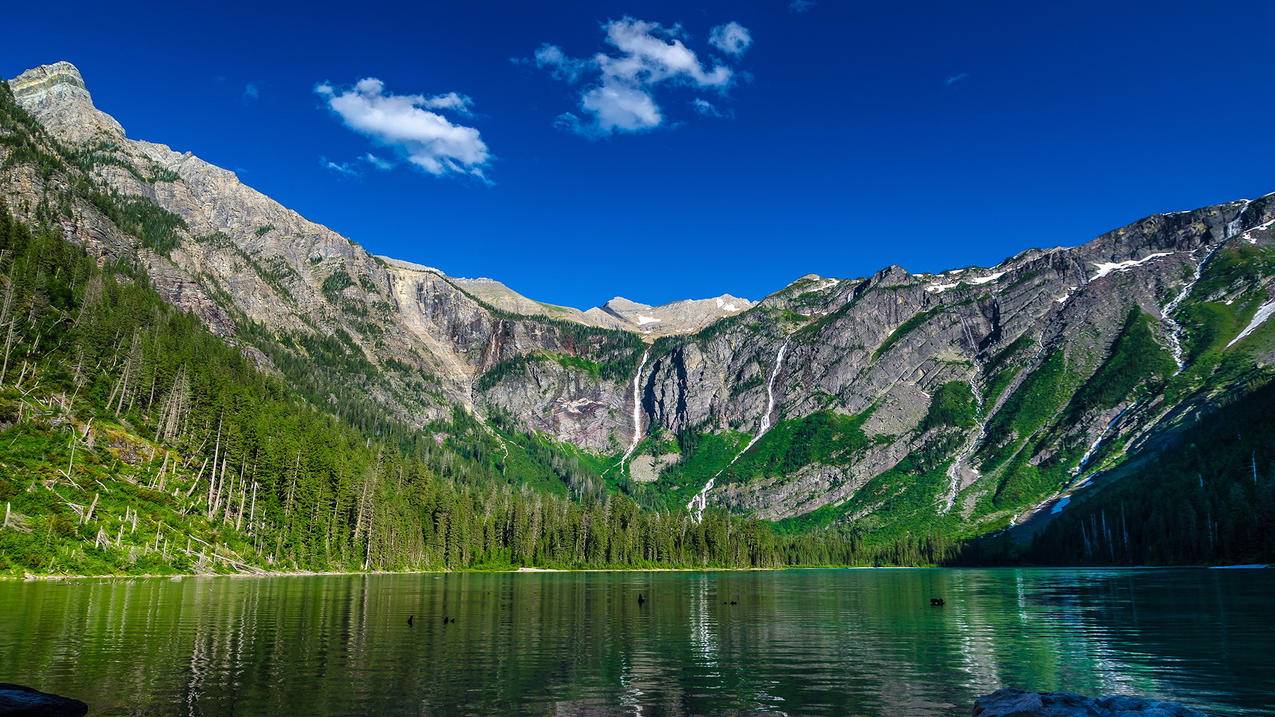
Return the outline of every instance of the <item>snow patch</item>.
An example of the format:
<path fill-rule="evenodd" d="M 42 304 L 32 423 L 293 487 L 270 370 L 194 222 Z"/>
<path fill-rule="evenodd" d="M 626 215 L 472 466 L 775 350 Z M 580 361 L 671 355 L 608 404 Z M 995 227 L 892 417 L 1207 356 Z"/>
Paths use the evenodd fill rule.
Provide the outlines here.
<path fill-rule="evenodd" d="M 636 319 L 639 326 L 642 326 L 653 323 L 659 323 L 663 320 L 657 318 L 639 314 Z"/>
<path fill-rule="evenodd" d="M 1005 275 L 1006 271 L 1001 271 L 984 277 L 979 277 L 968 280 L 968 283 L 976 285 L 980 285 L 996 281 Z"/>
<path fill-rule="evenodd" d="M 927 286 L 925 290 L 931 293 L 941 293 L 956 287 L 960 284 L 958 283 L 953 283 L 951 284 L 939 284 Z"/>
<path fill-rule="evenodd" d="M 1245 240 L 1251 245 L 1255 245 L 1257 242 L 1257 238 L 1252 232 L 1270 229 L 1275 223 L 1275 218 L 1244 231 L 1242 235 Z"/>
<path fill-rule="evenodd" d="M 924 288 L 927 292 L 936 294 L 941 293 L 957 287 L 962 283 L 967 283 L 973 285 L 980 285 L 990 283 L 998 280 L 1008 272 L 1000 271 L 987 276 L 979 277 L 974 278 L 947 284 L 933 284 Z M 941 276 L 955 276 L 967 271 L 964 269 L 959 269 L 946 272 Z"/>
<path fill-rule="evenodd" d="M 1157 252 L 1141 259 L 1110 263 L 1098 262 L 1092 262 L 1097 269 L 1097 273 L 1089 281 L 1094 281 L 1114 272 L 1125 271 L 1144 264 L 1157 258 L 1171 255 L 1175 252 Z"/>
<path fill-rule="evenodd" d="M 1226 348 L 1229 348 L 1249 335 L 1269 319 L 1275 311 L 1275 298 L 1261 305 L 1248 325 L 1244 330 L 1227 344 Z"/>

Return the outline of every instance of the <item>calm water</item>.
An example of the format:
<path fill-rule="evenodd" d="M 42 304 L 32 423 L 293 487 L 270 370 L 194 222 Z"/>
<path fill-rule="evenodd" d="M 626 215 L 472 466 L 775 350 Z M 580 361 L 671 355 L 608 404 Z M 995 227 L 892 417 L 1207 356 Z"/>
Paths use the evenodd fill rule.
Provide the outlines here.
<path fill-rule="evenodd" d="M 1275 571 L 1181 570 L 813 570 L 751 573 L 562 573 L 339 577 L 138 579 L 0 583 L 0 682 L 16 682 L 83 699 L 95 714 L 594 714 L 968 714 L 975 697 L 1004 685 L 1107 693 L 1128 692 L 1181 700 L 1215 714 L 1275 713 Z M 929 607 L 930 596 L 944 596 L 946 608 Z"/>

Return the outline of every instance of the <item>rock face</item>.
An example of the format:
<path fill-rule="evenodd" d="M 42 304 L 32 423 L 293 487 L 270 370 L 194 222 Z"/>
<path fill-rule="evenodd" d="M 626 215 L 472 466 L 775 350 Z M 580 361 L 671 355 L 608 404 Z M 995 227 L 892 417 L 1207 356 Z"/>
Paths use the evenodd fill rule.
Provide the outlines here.
<path fill-rule="evenodd" d="M 364 367 L 355 371 L 343 370 L 312 392 L 323 396 L 343 387 L 379 405 L 402 422 L 416 426 L 450 415 L 453 404 L 481 414 L 488 403 L 473 390 L 477 377 L 502 362 L 539 352 L 589 357 L 589 361 L 627 361 L 641 352 L 641 342 L 632 332 L 578 331 L 568 316 L 489 305 L 482 297 L 504 301 L 490 292 L 469 292 L 478 285 L 419 265 L 384 260 L 325 227 L 309 221 L 239 181 L 235 174 L 162 145 L 128 138 L 119 123 L 95 108 L 78 69 L 65 62 L 29 70 L 10 83 L 15 99 L 49 134 L 33 134 L 30 141 L 54 156 L 62 149 L 74 162 L 65 175 L 44 176 L 32 166 L 17 165 L 0 175 L 0 186 L 16 210 L 35 209 L 47 195 L 66 193 L 81 168 L 107 191 L 156 205 L 177 218 L 175 247 L 153 247 L 117 227 L 96 205 L 79 197 L 69 200 L 70 217 L 63 223 L 69 237 L 101 256 L 139 258 L 166 299 L 199 315 L 218 335 L 239 340 L 265 364 L 307 365 L 298 375 L 317 376 L 329 371 L 319 363 Z M 593 436 L 566 431 L 556 437 L 594 446 Z M 604 419 L 606 432 L 618 428 L 622 414 Z"/>
<path fill-rule="evenodd" d="M 1072 693 L 1040 693 L 1011 689 L 1003 689 L 978 699 L 973 710 L 973 717 L 1205 717 L 1204 713 L 1178 704 L 1122 695 L 1098 697 L 1087 697 Z"/>
<path fill-rule="evenodd" d="M 0 683 L 0 715 L 16 717 L 79 717 L 88 713 L 88 705 L 80 701 L 42 692 L 20 685 Z"/>
<path fill-rule="evenodd" d="M 42 205 L 66 206 L 66 235 L 99 256 L 141 261 L 166 300 L 191 311 L 270 370 L 277 370 L 318 402 L 365 402 L 411 427 L 449 418 L 456 405 L 481 418 L 508 417 L 511 424 L 617 459 L 638 439 L 632 458 L 617 469 L 653 495 L 686 488 L 666 485 L 666 476 L 689 474 L 701 487 L 719 472 L 705 501 L 768 519 L 792 518 L 825 508 L 842 520 L 881 525 L 902 517 L 986 527 L 1018 523 L 1102 470 L 1150 446 L 1275 360 L 1275 344 L 1266 323 L 1275 294 L 1275 198 L 1268 196 L 1143 219 L 1074 247 L 1026 250 L 993 267 L 966 267 L 928 276 L 893 265 L 864 278 L 803 277 L 756 302 L 729 296 L 652 306 L 618 298 L 586 311 L 537 302 L 492 279 L 459 279 L 424 265 L 379 257 L 241 183 L 233 173 L 166 146 L 128 138 L 119 123 L 95 108 L 80 72 L 65 62 L 29 70 L 9 83 L 17 102 L 43 129 L 11 122 L 12 143 L 0 143 L 0 163 L 21 142 L 69 160 L 60 171 L 43 171 L 35 161 L 5 162 L 0 187 L 13 210 L 34 217 Z M 145 240 L 76 189 L 86 181 L 176 217 L 171 246 Z M 757 437 L 752 457 L 695 455 L 691 438 L 732 433 Z"/>

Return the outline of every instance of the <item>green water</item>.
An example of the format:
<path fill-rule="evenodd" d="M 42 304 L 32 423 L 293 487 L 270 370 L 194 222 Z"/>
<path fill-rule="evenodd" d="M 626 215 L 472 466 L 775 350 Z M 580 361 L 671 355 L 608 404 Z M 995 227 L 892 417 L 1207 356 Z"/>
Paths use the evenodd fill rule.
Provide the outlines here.
<path fill-rule="evenodd" d="M 83 699 L 95 714 L 666 714 L 968 714 L 975 697 L 1004 685 L 1098 693 L 1127 692 L 1180 700 L 1215 714 L 1271 713 L 1275 695 L 1275 570 L 804 570 L 748 573 L 572 573 L 86 580 L 59 582 L 0 582 L 0 679 Z M 929 597 L 944 596 L 946 607 L 931 608 Z"/>

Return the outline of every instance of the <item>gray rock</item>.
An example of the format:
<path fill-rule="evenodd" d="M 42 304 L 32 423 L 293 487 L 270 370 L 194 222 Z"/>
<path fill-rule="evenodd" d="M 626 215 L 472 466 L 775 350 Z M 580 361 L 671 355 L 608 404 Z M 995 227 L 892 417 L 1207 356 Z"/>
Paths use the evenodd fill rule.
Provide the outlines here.
<path fill-rule="evenodd" d="M 1179 704 L 1123 695 L 1094 697 L 1088 697 L 1068 692 L 1040 693 L 1006 688 L 978 698 L 973 709 L 973 717 L 1205 717 L 1204 713 Z"/>
<path fill-rule="evenodd" d="M 38 691 L 29 687 L 14 684 L 0 683 L 0 715 L 15 717 L 78 717 L 88 713 L 88 705 L 81 701 Z"/>

